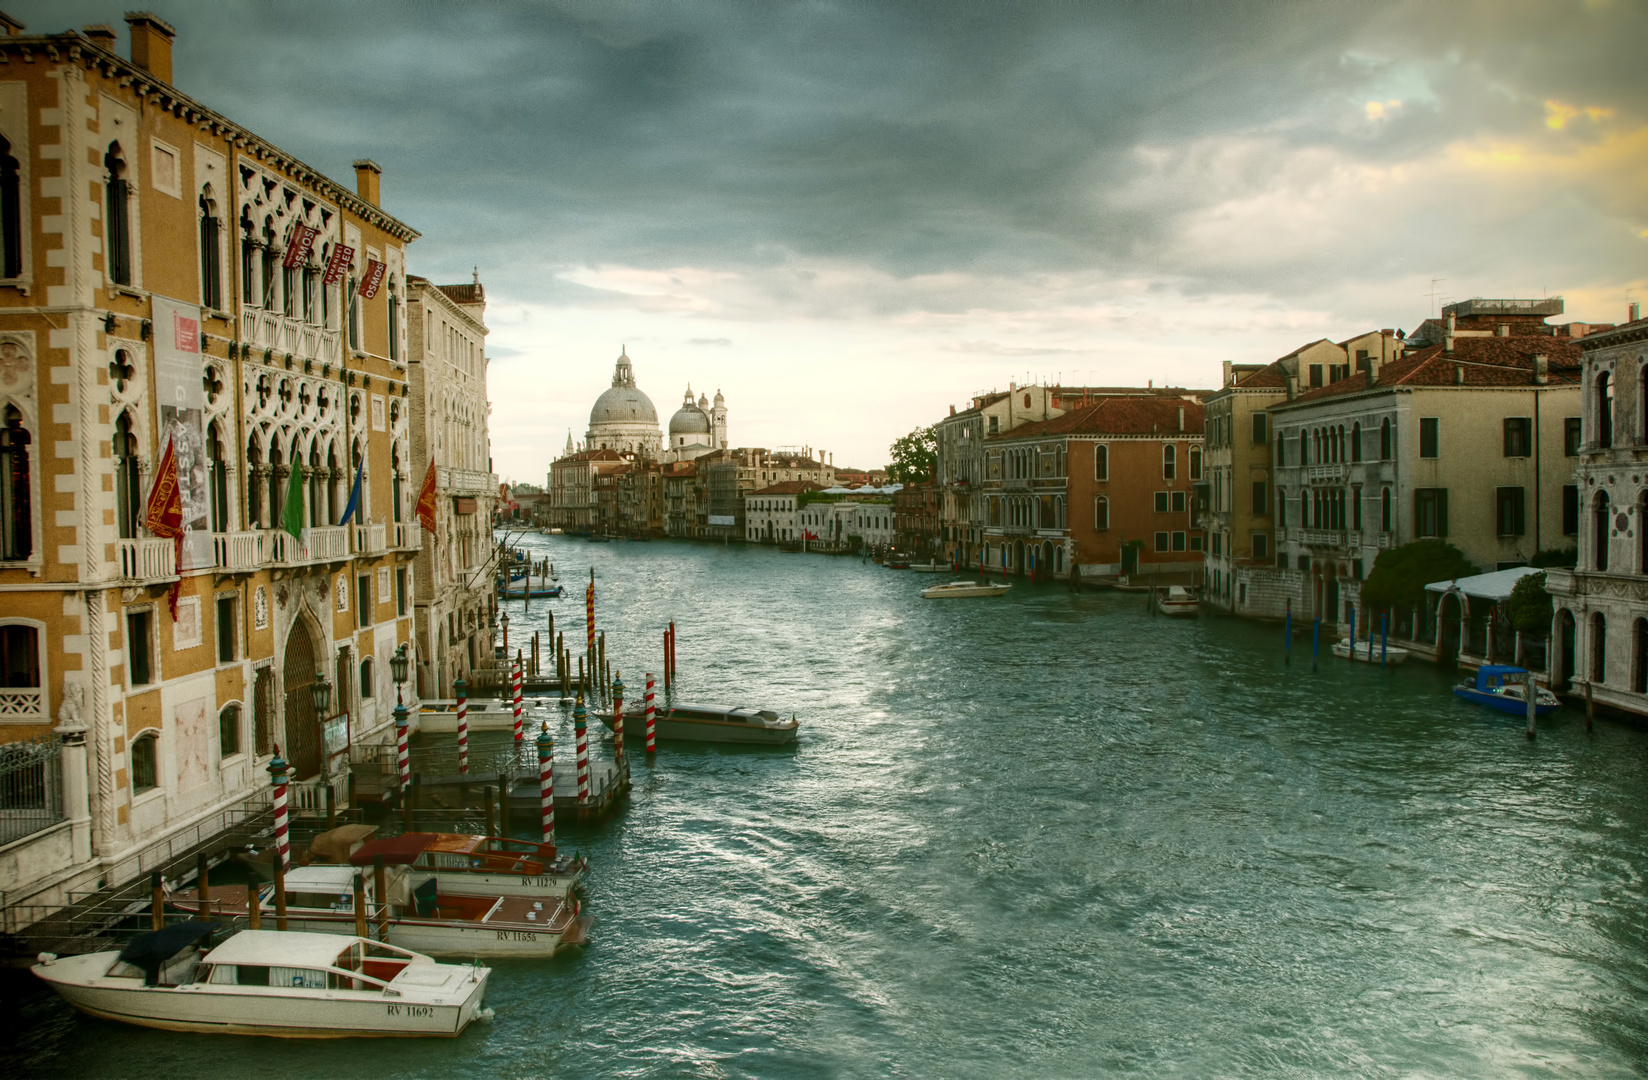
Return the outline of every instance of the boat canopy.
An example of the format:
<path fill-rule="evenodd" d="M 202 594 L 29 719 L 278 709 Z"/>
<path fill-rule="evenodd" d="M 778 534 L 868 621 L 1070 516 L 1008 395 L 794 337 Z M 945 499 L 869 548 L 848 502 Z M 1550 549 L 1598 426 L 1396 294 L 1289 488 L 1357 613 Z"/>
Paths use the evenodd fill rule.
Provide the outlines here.
<path fill-rule="evenodd" d="M 343 825 L 318 835 L 309 844 L 309 856 L 323 858 L 332 862 L 344 862 L 356 847 L 372 837 L 376 830 L 374 826 L 359 824 Z"/>
<path fill-rule="evenodd" d="M 138 935 L 126 944 L 119 953 L 118 959 L 144 971 L 146 985 L 152 986 L 158 984 L 160 969 L 177 954 L 210 936 L 218 927 L 213 922 L 202 920 L 188 920 Z"/>
<path fill-rule="evenodd" d="M 284 886 L 287 892 L 304 893 L 334 893 L 344 896 L 352 893 L 354 880 L 359 871 L 352 866 L 317 864 L 291 869 L 284 874 Z"/>
<path fill-rule="evenodd" d="M 1528 672 L 1526 668 L 1508 665 L 1483 665 L 1476 670 L 1475 685 L 1477 689 L 1486 689 L 1492 686 L 1509 683 L 1521 682 Z"/>
<path fill-rule="evenodd" d="M 381 856 L 387 865 L 411 865 L 441 834 L 432 833 L 412 833 L 394 837 L 376 839 L 364 844 L 350 856 L 350 862 L 356 866 L 368 866 L 373 864 L 376 857 Z"/>
<path fill-rule="evenodd" d="M 1516 567 L 1472 576 L 1427 584 L 1424 588 L 1428 592 L 1439 594 L 1455 589 L 1471 598 L 1492 601 L 1502 601 L 1508 599 L 1517 582 L 1526 575 L 1545 572 L 1540 568 L 1530 567 Z"/>
<path fill-rule="evenodd" d="M 338 959 L 361 939 L 334 934 L 291 931 L 243 930 L 225 941 L 210 953 L 208 960 L 215 964 L 233 964 L 307 968 L 322 968 L 335 965 Z M 372 947 L 416 956 L 420 955 L 386 943 L 371 942 Z"/>

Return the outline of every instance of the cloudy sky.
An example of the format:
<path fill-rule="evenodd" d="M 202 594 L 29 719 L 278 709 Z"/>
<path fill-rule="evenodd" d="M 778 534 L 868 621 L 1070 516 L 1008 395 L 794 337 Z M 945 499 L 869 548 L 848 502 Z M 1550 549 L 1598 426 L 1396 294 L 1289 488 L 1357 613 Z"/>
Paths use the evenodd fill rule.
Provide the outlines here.
<path fill-rule="evenodd" d="M 539 481 L 570 430 L 577 439 L 623 345 L 666 424 L 685 387 L 725 393 L 736 444 L 822 446 L 841 464 L 881 465 L 892 438 L 1010 380 L 1216 385 L 1221 361 L 1264 362 L 1318 337 L 1418 324 L 1437 299 L 1564 294 L 1570 320 L 1615 322 L 1648 288 L 1648 4 L 1615 0 L 1312 4 L 995 2 L 335 3 L 157 0 L 153 10 L 177 27 L 176 85 L 341 181 L 361 155 L 382 163 L 384 207 L 421 231 L 411 267 L 436 281 L 467 281 L 476 265 L 488 289 L 494 465 L 507 478 Z M 4 8 L 40 33 L 107 21 L 125 38 L 124 5 L 86 0 L 9 0 Z"/>

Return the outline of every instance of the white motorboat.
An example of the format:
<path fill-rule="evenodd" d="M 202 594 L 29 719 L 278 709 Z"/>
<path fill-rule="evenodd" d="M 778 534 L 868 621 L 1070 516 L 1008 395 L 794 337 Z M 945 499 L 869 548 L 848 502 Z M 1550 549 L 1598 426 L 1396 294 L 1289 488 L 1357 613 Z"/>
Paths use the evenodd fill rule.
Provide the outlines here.
<path fill-rule="evenodd" d="M 562 854 L 555 845 L 502 837 L 424 832 L 368 841 L 349 853 L 346 861 L 367 869 L 381 856 L 388 866 L 402 865 L 434 874 L 439 892 L 466 895 L 525 896 L 541 900 L 547 895 L 563 897 L 570 893 L 587 867 L 587 859 Z"/>
<path fill-rule="evenodd" d="M 655 711 L 655 735 L 660 740 L 772 745 L 783 745 L 795 742 L 799 725 L 794 716 L 786 720 L 771 710 L 742 707 L 678 704 Z M 644 709 L 625 709 L 626 736 L 632 750 L 644 742 Z M 600 712 L 597 717 L 609 731 L 614 727 L 611 713 Z"/>
<path fill-rule="evenodd" d="M 1170 586 L 1163 592 L 1155 592 L 1154 601 L 1157 611 L 1164 615 L 1179 617 L 1196 616 L 1199 611 L 1199 600 L 1193 591 L 1182 586 Z"/>
<path fill-rule="evenodd" d="M 987 597 L 1004 595 L 1011 588 L 1010 584 L 1005 582 L 995 583 L 967 581 L 963 580 L 930 586 L 922 590 L 921 597 L 929 599 Z"/>
<path fill-rule="evenodd" d="M 1370 641 L 1357 641 L 1353 647 L 1348 639 L 1341 639 L 1332 646 L 1332 653 L 1338 657 L 1366 663 L 1395 665 L 1403 663 L 1408 657 L 1410 651 L 1401 647 Z"/>
<path fill-rule="evenodd" d="M 489 969 L 477 964 L 444 964 L 416 952 L 363 938 L 298 932 L 242 931 L 214 948 L 204 949 L 214 924 L 192 920 L 141 935 L 123 949 L 61 958 L 45 952 L 32 970 L 76 1009 L 96 1017 L 167 1030 L 306 1038 L 381 1036 L 457 1036 L 474 1020 L 490 1018 L 483 1004 Z"/>
<path fill-rule="evenodd" d="M 941 563 L 933 561 L 926 563 L 913 563 L 907 568 L 915 573 L 947 573 L 954 572 L 954 566 L 949 563 Z"/>

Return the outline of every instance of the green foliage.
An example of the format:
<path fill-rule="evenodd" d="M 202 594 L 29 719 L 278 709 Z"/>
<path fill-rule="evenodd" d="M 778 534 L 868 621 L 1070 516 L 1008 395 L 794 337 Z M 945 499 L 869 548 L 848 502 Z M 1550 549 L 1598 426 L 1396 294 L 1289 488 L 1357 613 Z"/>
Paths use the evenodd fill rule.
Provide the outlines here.
<path fill-rule="evenodd" d="M 1550 628 L 1553 615 L 1553 605 L 1551 597 L 1545 587 L 1546 573 L 1525 575 L 1517 581 L 1507 602 L 1506 613 L 1512 627 L 1523 633 L 1543 636 Z"/>
<path fill-rule="evenodd" d="M 1381 552 L 1361 589 L 1363 603 L 1374 609 L 1403 610 L 1423 606 L 1425 584 L 1473 575 L 1479 572 L 1456 547 L 1442 539 L 1425 539 Z"/>
<path fill-rule="evenodd" d="M 936 466 L 936 432 L 933 426 L 915 428 L 908 434 L 896 440 L 890 447 L 892 458 L 888 468 L 888 481 L 904 484 L 920 483 L 930 479 Z"/>
<path fill-rule="evenodd" d="M 1537 551 L 1529 561 L 1530 566 L 1538 568 L 1574 568 L 1577 564 L 1577 548 L 1549 548 Z"/>

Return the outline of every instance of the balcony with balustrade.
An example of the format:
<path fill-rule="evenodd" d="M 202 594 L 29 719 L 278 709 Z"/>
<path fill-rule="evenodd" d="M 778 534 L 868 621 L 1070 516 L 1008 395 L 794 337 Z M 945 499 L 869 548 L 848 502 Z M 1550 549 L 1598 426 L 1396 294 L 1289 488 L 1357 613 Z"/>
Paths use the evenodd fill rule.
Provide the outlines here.
<path fill-rule="evenodd" d="M 349 526 L 326 526 L 303 529 L 300 537 L 295 537 L 283 530 L 271 530 L 264 534 L 266 541 L 265 551 L 269 563 L 278 566 L 296 566 L 347 560 L 349 556 Z"/>
<path fill-rule="evenodd" d="M 254 571 L 264 562 L 265 536 L 262 532 L 242 531 L 213 534 L 214 567 L 220 571 L 232 573 L 248 573 Z"/>
<path fill-rule="evenodd" d="M 353 526 L 355 555 L 375 556 L 383 554 L 386 549 L 386 526 L 382 523 Z"/>
<path fill-rule="evenodd" d="M 418 551 L 421 547 L 422 527 L 416 522 L 409 523 L 397 523 L 393 526 L 394 530 L 394 546 L 396 550 L 407 551 Z"/>
<path fill-rule="evenodd" d="M 257 308 L 244 308 L 241 315 L 240 328 L 242 341 L 259 351 L 268 350 L 276 363 L 289 353 L 297 360 L 312 360 L 338 367 L 341 361 L 340 331 L 327 329 L 281 313 Z"/>
<path fill-rule="evenodd" d="M 166 582 L 177 578 L 175 541 L 168 538 L 123 538 L 116 541 L 116 555 L 119 578 L 126 583 L 141 584 Z"/>

